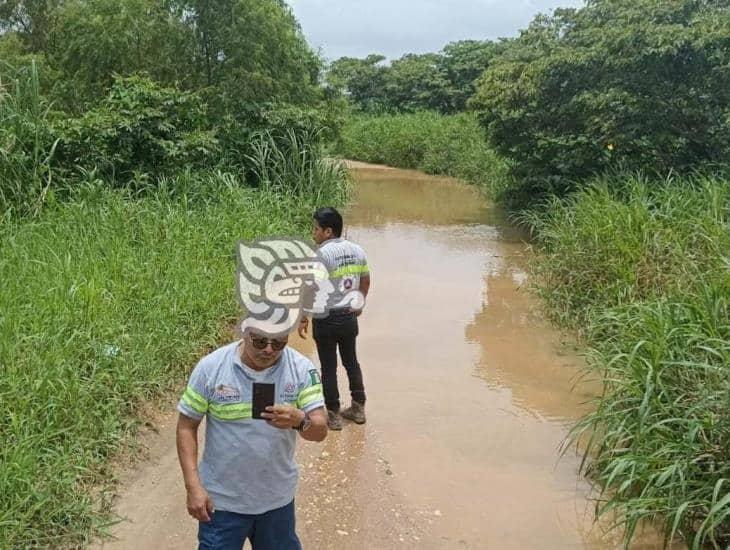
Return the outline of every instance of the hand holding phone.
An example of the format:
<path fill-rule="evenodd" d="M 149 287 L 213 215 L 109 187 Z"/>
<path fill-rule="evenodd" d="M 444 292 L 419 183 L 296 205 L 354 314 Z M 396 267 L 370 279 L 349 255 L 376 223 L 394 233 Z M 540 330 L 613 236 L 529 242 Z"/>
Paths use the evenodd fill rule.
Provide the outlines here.
<path fill-rule="evenodd" d="M 252 419 L 263 419 L 260 414 L 269 406 L 273 406 L 275 401 L 275 384 L 271 383 L 263 383 L 253 382 L 252 403 Z"/>

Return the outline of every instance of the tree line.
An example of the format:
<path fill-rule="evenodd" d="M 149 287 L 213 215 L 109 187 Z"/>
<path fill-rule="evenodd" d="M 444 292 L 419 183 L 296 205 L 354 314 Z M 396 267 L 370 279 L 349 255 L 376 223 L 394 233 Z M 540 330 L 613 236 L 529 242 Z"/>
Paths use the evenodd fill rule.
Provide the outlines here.
<path fill-rule="evenodd" d="M 96 102 L 111 85 L 115 74 L 123 75 L 144 72 L 162 86 L 175 86 L 185 90 L 213 90 L 221 108 L 231 101 L 281 101 L 304 105 L 317 99 L 320 60 L 307 44 L 290 9 L 280 0 L 62 0 L 8 0 L 0 4 L 0 51 L 3 61 L 17 66 L 31 56 L 47 68 L 44 88 L 68 110 L 77 112 Z"/>
<path fill-rule="evenodd" d="M 421 54 L 409 53 L 387 64 L 385 56 L 374 53 L 362 59 L 343 57 L 331 63 L 327 71 L 326 82 L 330 89 L 347 97 L 356 111 L 374 114 L 393 112 L 411 112 L 419 110 L 432 110 L 444 113 L 453 113 L 466 110 L 469 99 L 474 95 L 477 78 L 486 70 L 490 63 L 505 48 L 506 41 L 493 42 L 488 40 L 464 40 L 447 44 L 441 52 Z"/>
<path fill-rule="evenodd" d="M 494 41 L 466 41 L 449 44 L 439 53 L 405 56 L 386 65 L 382 56 L 373 54 L 363 59 L 342 58 L 332 63 L 326 78 L 332 89 L 341 90 L 358 112 L 408 112 L 425 109 L 448 113 L 469 110 L 477 113 L 490 146 L 511 164 L 517 192 L 529 199 L 570 192 L 591 175 L 616 167 L 653 173 L 684 173 L 725 164 L 730 153 L 730 5 L 727 0 L 589 0 L 582 9 L 557 9 L 552 15 L 539 15 L 518 37 Z"/>

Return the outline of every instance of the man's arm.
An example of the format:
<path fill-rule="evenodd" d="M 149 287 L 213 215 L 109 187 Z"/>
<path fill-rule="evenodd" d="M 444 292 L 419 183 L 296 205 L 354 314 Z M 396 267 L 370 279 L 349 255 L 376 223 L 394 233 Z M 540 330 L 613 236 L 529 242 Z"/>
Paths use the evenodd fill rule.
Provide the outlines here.
<path fill-rule="evenodd" d="M 364 298 L 366 298 L 370 288 L 371 283 L 371 279 L 369 274 L 360 276 L 359 290 L 362 294 Z M 356 318 L 362 315 L 363 309 L 355 311 Z"/>
<path fill-rule="evenodd" d="M 188 513 L 196 519 L 203 522 L 210 522 L 210 515 L 213 511 L 213 504 L 199 477 L 197 462 L 198 456 L 198 430 L 201 420 L 188 417 L 181 413 L 178 418 L 177 431 L 177 451 L 187 493 L 187 505 Z"/>
<path fill-rule="evenodd" d="M 303 316 L 300 321 L 299 327 L 298 328 L 298 332 L 299 336 L 303 339 L 306 339 L 309 324 L 309 320 L 307 316 Z"/>
<path fill-rule="evenodd" d="M 366 299 L 370 288 L 371 282 L 371 278 L 369 274 L 365 275 L 362 275 L 360 279 L 359 290 L 363 295 Z"/>
<path fill-rule="evenodd" d="M 302 438 L 309 441 L 321 442 L 326 438 L 328 430 L 327 425 L 327 417 L 324 406 L 311 411 L 308 413 L 311 424 L 309 428 L 305 431 L 299 432 Z"/>

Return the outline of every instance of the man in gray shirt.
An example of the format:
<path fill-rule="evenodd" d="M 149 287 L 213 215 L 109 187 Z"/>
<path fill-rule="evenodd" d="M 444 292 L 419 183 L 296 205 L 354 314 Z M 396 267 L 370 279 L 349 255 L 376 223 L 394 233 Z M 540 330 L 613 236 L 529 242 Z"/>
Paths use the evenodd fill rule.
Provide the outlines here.
<path fill-rule="evenodd" d="M 299 550 L 301 546 L 295 531 L 294 497 L 298 478 L 298 468 L 294 460 L 296 434 L 309 441 L 323 441 L 328 431 L 320 375 L 309 359 L 287 346 L 287 338 L 271 339 L 259 331 L 251 330 L 241 340 L 222 347 L 203 358 L 195 368 L 178 406 L 177 448 L 187 493 L 187 507 L 189 514 L 200 522 L 198 536 L 200 550 L 241 549 L 246 539 L 250 539 L 254 550 Z M 253 382 L 274 384 L 275 405 L 267 407 L 262 419 L 252 419 Z M 197 462 L 198 453 L 197 432 L 202 418 L 206 418 L 205 449 L 199 469 Z"/>
<path fill-rule="evenodd" d="M 330 309 L 327 317 L 313 319 L 313 336 L 316 343 L 321 367 L 325 401 L 328 415 L 328 429 L 333 430 L 342 430 L 341 416 L 358 424 L 366 423 L 365 408 L 366 397 L 362 371 L 357 358 L 356 342 L 359 331 L 358 318 L 363 311 L 346 308 Z M 341 214 L 331 207 L 317 209 L 313 217 L 313 238 L 319 246 L 319 253 L 328 270 L 330 279 L 335 289 L 333 299 L 336 304 L 349 293 L 357 291 L 367 298 L 371 283 L 370 270 L 364 250 L 358 245 L 342 237 L 343 221 Z M 351 400 L 351 406 L 341 411 L 337 377 L 337 349 L 348 377 Z M 299 334 L 304 338 L 308 328 L 308 319 L 303 317 L 299 329 Z"/>

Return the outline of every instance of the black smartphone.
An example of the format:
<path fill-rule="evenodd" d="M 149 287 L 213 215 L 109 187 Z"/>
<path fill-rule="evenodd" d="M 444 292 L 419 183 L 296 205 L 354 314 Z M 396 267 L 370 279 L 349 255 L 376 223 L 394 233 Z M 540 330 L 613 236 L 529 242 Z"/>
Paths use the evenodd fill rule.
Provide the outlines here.
<path fill-rule="evenodd" d="M 262 419 L 261 413 L 265 411 L 266 407 L 274 405 L 275 397 L 275 384 L 271 383 L 261 383 L 253 382 L 252 409 L 252 419 Z"/>

